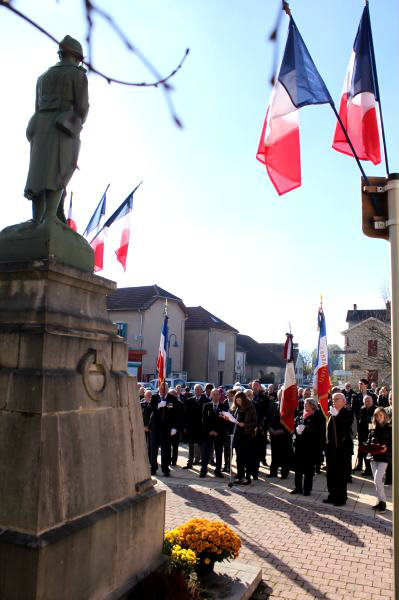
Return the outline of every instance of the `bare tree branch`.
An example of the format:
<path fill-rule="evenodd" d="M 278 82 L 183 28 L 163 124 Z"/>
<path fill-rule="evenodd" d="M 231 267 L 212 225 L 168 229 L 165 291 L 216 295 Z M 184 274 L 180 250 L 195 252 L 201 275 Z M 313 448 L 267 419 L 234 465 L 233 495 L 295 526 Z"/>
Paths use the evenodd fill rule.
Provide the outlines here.
<path fill-rule="evenodd" d="M 187 48 L 183 57 L 175 69 L 165 77 L 162 77 L 149 60 L 132 44 L 109 14 L 95 6 L 90 0 L 83 0 L 87 27 L 86 41 L 88 46 L 88 56 L 87 60 L 82 61 L 89 71 L 106 80 L 109 84 L 113 83 L 130 87 L 162 87 L 171 116 L 178 127 L 182 127 L 181 121 L 177 115 L 171 98 L 170 93 L 173 89 L 169 82 L 181 68 L 185 60 L 189 53 L 189 48 Z M 136 82 L 117 79 L 95 68 L 93 64 L 92 39 L 93 22 L 92 13 L 96 13 L 107 21 L 111 27 L 122 40 L 129 51 L 136 55 L 137 57 L 152 74 L 157 79 L 152 82 Z M 36 22 L 13 6 L 10 0 L 0 0 L 0 6 L 9 10 L 39 31 L 48 38 L 58 45 L 59 41 L 49 32 Z"/>

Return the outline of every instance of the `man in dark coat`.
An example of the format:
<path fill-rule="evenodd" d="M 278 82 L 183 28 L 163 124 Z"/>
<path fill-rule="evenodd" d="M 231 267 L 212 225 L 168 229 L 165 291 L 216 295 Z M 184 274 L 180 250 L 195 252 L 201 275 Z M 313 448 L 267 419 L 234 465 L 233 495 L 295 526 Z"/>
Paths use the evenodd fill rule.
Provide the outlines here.
<path fill-rule="evenodd" d="M 189 447 L 189 453 L 187 465 L 182 469 L 190 469 L 195 464 L 199 464 L 199 450 L 195 461 L 194 461 L 195 449 L 199 447 L 203 440 L 202 423 L 202 412 L 203 406 L 207 401 L 206 397 L 200 384 L 196 384 L 194 388 L 194 396 L 187 398 L 185 402 L 183 416 L 183 431 Z"/>
<path fill-rule="evenodd" d="M 255 448 L 254 467 L 254 471 L 252 474 L 254 480 L 258 479 L 260 463 L 266 465 L 267 432 L 267 417 L 269 413 L 269 406 L 274 400 L 264 393 L 264 391 L 259 380 L 255 380 L 252 384 L 253 395 L 253 402 L 257 415 L 257 421 L 258 423 L 255 432 L 254 444 Z"/>
<path fill-rule="evenodd" d="M 226 434 L 226 422 L 223 417 L 222 413 L 227 411 L 227 407 L 219 402 L 220 398 L 220 392 L 217 388 L 211 390 L 211 401 L 203 405 L 202 417 L 203 433 L 203 441 L 201 450 L 202 458 L 200 477 L 206 477 L 208 465 L 210 458 L 212 449 L 214 448 L 216 461 L 216 468 L 214 473 L 216 477 L 223 478 L 223 473 L 221 473 L 223 450 Z"/>
<path fill-rule="evenodd" d="M 304 411 L 295 418 L 294 448 L 295 486 L 290 494 L 302 494 L 308 497 L 311 493 L 315 468 L 315 457 L 320 451 L 320 438 L 322 426 L 322 422 L 319 416 L 319 411 L 317 403 L 313 398 L 307 398 L 304 404 Z"/>
<path fill-rule="evenodd" d="M 370 461 L 366 459 L 367 453 L 362 452 L 361 445 L 365 444 L 369 435 L 369 430 L 376 407 L 374 406 L 372 398 L 367 394 L 363 399 L 363 405 L 360 410 L 358 426 L 358 440 L 359 444 L 358 451 L 357 463 L 353 471 L 362 471 L 363 459 L 365 463 L 365 471 L 361 474 L 366 475 L 372 475 Z"/>
<path fill-rule="evenodd" d="M 348 477 L 347 470 L 348 456 L 350 456 L 352 451 L 352 426 L 353 416 L 352 411 L 345 408 L 346 402 L 345 396 L 342 392 L 338 392 L 332 395 L 332 406 L 330 410 L 330 415 L 327 427 L 326 457 L 327 463 L 327 479 L 328 497 L 322 502 L 342 506 L 347 503 L 347 481 Z"/>
<path fill-rule="evenodd" d="M 169 468 L 171 453 L 171 437 L 177 433 L 177 424 L 178 414 L 177 416 L 176 398 L 172 395 L 168 393 L 168 385 L 162 382 L 159 388 L 159 393 L 153 396 L 151 400 L 151 414 L 149 422 L 151 445 L 151 474 L 155 476 L 158 466 L 157 460 L 159 448 L 161 448 L 161 465 L 162 471 L 165 476 L 169 476 L 170 472 Z"/>
<path fill-rule="evenodd" d="M 271 445 L 271 459 L 270 472 L 267 477 L 272 478 L 276 478 L 278 473 L 278 468 L 281 467 L 281 479 L 287 479 L 292 461 L 293 457 L 292 448 L 292 434 L 287 431 L 280 421 L 280 408 L 278 402 L 272 401 L 269 407 L 268 422 L 268 427 L 270 435 Z"/>
<path fill-rule="evenodd" d="M 150 430 L 149 426 L 152 409 L 151 404 L 152 394 L 151 390 L 146 390 L 144 394 L 144 398 L 141 400 L 140 404 L 142 412 L 146 441 L 149 459 L 151 464 L 151 451 L 150 434 Z"/>
<path fill-rule="evenodd" d="M 171 465 L 176 467 L 179 451 L 179 444 L 181 440 L 181 435 L 183 427 L 184 402 L 184 398 L 181 393 L 181 386 L 176 386 L 176 388 L 169 393 L 176 398 L 176 403 L 177 417 L 176 421 L 177 427 L 177 431 L 176 435 L 172 436 L 171 441 Z"/>

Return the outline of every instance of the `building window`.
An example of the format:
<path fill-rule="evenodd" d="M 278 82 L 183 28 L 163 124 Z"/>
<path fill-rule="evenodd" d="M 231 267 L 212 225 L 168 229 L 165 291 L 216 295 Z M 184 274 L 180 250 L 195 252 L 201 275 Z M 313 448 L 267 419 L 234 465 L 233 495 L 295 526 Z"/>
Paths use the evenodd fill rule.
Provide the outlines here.
<path fill-rule="evenodd" d="M 218 361 L 225 361 L 225 349 L 226 343 L 223 341 L 219 341 L 218 344 Z"/>
<path fill-rule="evenodd" d="M 218 386 L 223 386 L 223 381 L 224 371 L 218 371 Z"/>
<path fill-rule="evenodd" d="M 377 357 L 378 353 L 378 341 L 376 340 L 368 340 L 368 357 Z"/>
<path fill-rule="evenodd" d="M 372 382 L 376 382 L 374 383 L 378 384 L 378 370 L 369 370 L 368 373 L 368 380 L 370 385 Z"/>
<path fill-rule="evenodd" d="M 126 341 L 127 337 L 127 323 L 125 322 L 118 322 L 116 323 L 117 329 L 117 335 L 124 338 Z"/>

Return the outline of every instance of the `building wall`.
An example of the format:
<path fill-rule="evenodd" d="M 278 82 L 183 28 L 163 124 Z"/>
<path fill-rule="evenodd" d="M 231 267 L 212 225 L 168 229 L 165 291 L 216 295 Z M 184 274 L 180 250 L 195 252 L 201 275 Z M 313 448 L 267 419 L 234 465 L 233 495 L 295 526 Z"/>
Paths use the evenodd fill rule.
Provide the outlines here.
<path fill-rule="evenodd" d="M 217 329 L 211 329 L 209 333 L 210 344 L 209 361 L 209 369 L 208 380 L 215 385 L 219 385 L 219 372 L 223 373 L 222 385 L 233 384 L 235 376 L 235 362 L 236 340 L 236 333 Z M 224 360 L 219 360 L 218 351 L 219 353 L 219 342 L 224 343 L 225 345 Z"/>
<path fill-rule="evenodd" d="M 187 374 L 188 381 L 207 381 L 208 370 L 208 366 L 207 362 L 208 358 L 208 330 L 192 329 L 185 329 L 185 347 L 183 367 Z"/>
<path fill-rule="evenodd" d="M 377 319 L 370 319 L 346 330 L 343 334 L 345 338 L 344 370 L 352 373 L 348 380 L 355 386 L 360 378 L 368 378 L 370 371 L 378 371 L 378 385 L 386 384 L 391 386 L 391 369 L 389 364 L 390 356 L 390 323 L 387 324 Z M 377 357 L 368 356 L 368 344 L 369 340 L 377 340 Z"/>
<path fill-rule="evenodd" d="M 266 376 L 274 376 L 274 383 L 277 384 L 283 383 L 284 380 L 285 370 L 284 368 L 276 366 L 265 366 L 267 365 L 248 363 L 248 360 L 246 363 L 246 374 L 247 382 L 256 379 L 262 379 Z"/>
<path fill-rule="evenodd" d="M 195 381 L 205 381 L 210 382 L 217 386 L 219 382 L 219 372 L 223 372 L 223 384 L 234 384 L 235 368 L 235 358 L 236 336 L 234 332 L 225 331 L 211 328 L 210 330 L 194 329 L 186 329 L 185 334 L 185 345 L 184 368 L 188 374 L 188 380 Z M 225 342 L 225 349 L 224 360 L 220 361 L 218 353 L 219 349 L 219 342 Z"/>
<path fill-rule="evenodd" d="M 141 349 L 146 351 L 143 357 L 142 372 L 142 376 L 155 375 L 156 371 L 156 365 L 159 347 L 161 329 L 164 317 L 164 300 L 158 299 L 146 311 L 109 311 L 112 321 L 117 322 L 127 322 L 127 341 L 130 349 Z M 171 370 L 181 372 L 183 368 L 184 342 L 184 334 L 185 314 L 176 301 L 168 300 L 169 332 L 169 336 L 175 333 L 178 347 L 174 348 L 175 336 L 171 337 L 170 351 L 169 355 L 172 361 Z"/>

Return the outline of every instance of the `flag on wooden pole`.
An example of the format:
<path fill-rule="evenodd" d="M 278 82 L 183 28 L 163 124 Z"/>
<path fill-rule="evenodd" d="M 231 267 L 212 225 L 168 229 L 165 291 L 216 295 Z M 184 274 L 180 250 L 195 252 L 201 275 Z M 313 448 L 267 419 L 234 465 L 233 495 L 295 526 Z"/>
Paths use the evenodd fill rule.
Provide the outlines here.
<path fill-rule="evenodd" d="M 287 337 L 284 350 L 284 359 L 287 361 L 286 366 L 285 377 L 280 410 L 280 421 L 289 432 L 293 433 L 295 422 L 295 414 L 298 404 L 298 395 L 295 371 L 293 349 L 293 335 L 286 333 Z"/>
<path fill-rule="evenodd" d="M 317 360 L 314 373 L 313 384 L 314 391 L 317 396 L 322 411 L 326 418 L 328 417 L 328 396 L 330 388 L 330 381 L 328 363 L 328 351 L 326 329 L 326 322 L 322 306 L 321 304 L 318 313 L 318 322 L 319 336 L 317 354 Z"/>

